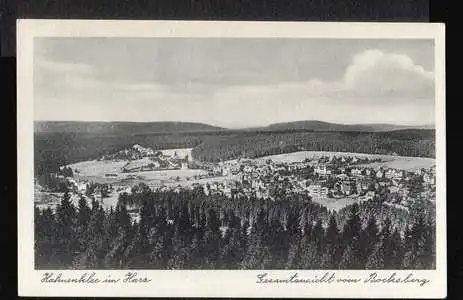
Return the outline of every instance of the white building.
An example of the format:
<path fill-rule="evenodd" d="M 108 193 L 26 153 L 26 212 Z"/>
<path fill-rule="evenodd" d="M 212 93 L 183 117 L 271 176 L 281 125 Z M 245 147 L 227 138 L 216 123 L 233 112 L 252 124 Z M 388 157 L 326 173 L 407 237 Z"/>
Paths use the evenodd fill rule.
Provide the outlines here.
<path fill-rule="evenodd" d="M 85 193 L 87 190 L 87 183 L 83 182 L 85 183 L 79 183 L 77 186 L 77 191 L 80 193 Z"/>
<path fill-rule="evenodd" d="M 353 168 L 352 170 L 351 168 L 351 175 L 354 176 L 360 176 L 362 172 L 361 170 L 357 168 Z"/>
<path fill-rule="evenodd" d="M 382 178 L 384 174 L 381 170 L 378 170 L 376 173 L 376 177 L 378 178 Z"/>
<path fill-rule="evenodd" d="M 314 170 L 315 175 L 316 174 L 323 175 L 327 175 L 331 174 L 331 171 L 327 169 L 325 165 L 321 166 L 317 166 Z"/>
<path fill-rule="evenodd" d="M 328 192 L 328 188 L 324 187 L 320 186 L 322 185 L 314 184 L 316 185 L 310 185 L 307 189 L 307 190 L 309 193 L 311 195 L 315 197 L 327 197 Z"/>
<path fill-rule="evenodd" d="M 424 183 L 429 184 L 435 184 L 435 177 L 430 175 L 427 173 L 426 173 L 423 175 L 423 179 Z"/>
<path fill-rule="evenodd" d="M 369 191 L 365 194 L 365 198 L 369 199 L 373 199 L 375 195 L 375 192 L 373 191 Z"/>

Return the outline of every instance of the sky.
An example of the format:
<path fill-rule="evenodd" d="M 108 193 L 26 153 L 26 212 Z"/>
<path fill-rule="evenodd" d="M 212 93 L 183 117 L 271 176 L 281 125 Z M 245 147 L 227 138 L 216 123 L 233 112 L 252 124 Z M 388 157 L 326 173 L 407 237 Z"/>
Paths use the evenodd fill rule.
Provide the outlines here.
<path fill-rule="evenodd" d="M 434 45 L 432 40 L 317 39 L 233 38 L 83 38 L 42 37 L 34 39 L 34 116 L 36 120 L 93 121 L 130 121 L 141 122 L 164 121 L 188 121 L 232 128 L 263 126 L 273 123 L 312 120 L 349 124 L 372 123 L 387 123 L 407 125 L 434 124 Z"/>

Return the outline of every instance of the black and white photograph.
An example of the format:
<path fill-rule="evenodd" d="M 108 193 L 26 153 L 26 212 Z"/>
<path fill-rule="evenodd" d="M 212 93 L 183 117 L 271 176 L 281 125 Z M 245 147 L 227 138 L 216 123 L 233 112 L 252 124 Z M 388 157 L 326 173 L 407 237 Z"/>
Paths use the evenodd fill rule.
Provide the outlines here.
<path fill-rule="evenodd" d="M 288 272 L 302 278 L 305 271 L 365 271 L 373 283 L 387 270 L 407 271 L 393 280 L 420 281 L 417 271 L 436 272 L 445 253 L 438 249 L 445 220 L 439 220 L 446 209 L 440 174 L 446 163 L 437 157 L 443 150 L 436 139 L 445 99 L 438 99 L 440 60 L 436 58 L 436 39 L 432 37 L 357 37 L 239 36 L 240 32 L 231 36 L 189 36 L 180 34 L 169 36 L 74 35 L 68 34 L 35 36 L 30 39 L 28 98 L 22 103 L 28 110 L 31 149 L 22 149 L 29 156 L 30 198 L 20 200 L 20 208 L 29 206 L 30 212 L 26 225 L 30 235 L 31 269 L 53 278 L 62 271 L 154 271 L 253 271 L 251 282 L 276 282 L 264 270 Z"/>

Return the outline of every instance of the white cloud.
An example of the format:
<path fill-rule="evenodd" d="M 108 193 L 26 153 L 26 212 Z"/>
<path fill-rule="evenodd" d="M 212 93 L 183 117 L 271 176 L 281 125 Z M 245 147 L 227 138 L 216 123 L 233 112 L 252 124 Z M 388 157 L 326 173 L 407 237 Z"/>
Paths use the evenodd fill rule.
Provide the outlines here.
<path fill-rule="evenodd" d="M 432 123 L 434 110 L 433 103 L 433 73 L 414 63 L 408 55 L 370 50 L 356 54 L 343 74 L 335 81 L 325 81 L 315 78 L 305 82 L 288 82 L 277 84 L 245 85 L 214 85 L 192 84 L 181 88 L 154 82 L 121 82 L 99 79 L 95 75 L 95 71 L 89 65 L 47 62 L 40 62 L 39 66 L 48 70 L 49 76 L 43 81 L 48 89 L 54 92 L 50 95 L 39 94 L 37 99 L 44 102 L 36 107 L 38 117 L 44 119 L 55 119 L 49 115 L 58 110 L 63 119 L 124 120 L 147 121 L 197 121 L 217 125 L 235 127 L 258 126 L 276 122 L 316 119 L 335 122 L 358 123 L 390 122 L 395 123 Z"/>
<path fill-rule="evenodd" d="M 402 54 L 390 53 L 386 53 L 379 50 L 369 50 L 358 54 L 354 57 L 351 65 L 347 68 L 343 78 L 343 84 L 347 90 L 354 91 L 361 96 L 376 97 L 390 96 L 421 98 L 426 97 L 432 97 L 434 76 L 433 72 L 425 71 L 423 67 L 415 64 L 409 56 Z"/>
<path fill-rule="evenodd" d="M 236 86 L 218 90 L 214 95 L 212 103 L 216 112 L 215 122 L 225 122 L 233 126 L 256 125 L 270 123 L 276 120 L 286 121 L 310 119 L 335 120 L 346 122 L 390 122 L 394 120 L 401 123 L 433 123 L 433 73 L 414 63 L 410 57 L 401 54 L 387 53 L 377 50 L 369 50 L 356 55 L 339 80 L 326 82 L 316 79 L 301 83 L 284 83 L 277 85 Z"/>

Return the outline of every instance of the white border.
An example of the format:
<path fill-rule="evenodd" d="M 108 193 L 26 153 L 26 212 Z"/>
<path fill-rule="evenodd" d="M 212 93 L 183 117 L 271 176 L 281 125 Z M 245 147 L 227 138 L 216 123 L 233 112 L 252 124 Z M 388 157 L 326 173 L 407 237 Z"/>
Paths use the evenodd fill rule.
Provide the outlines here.
<path fill-rule="evenodd" d="M 18 88 L 17 116 L 18 134 L 18 287 L 20 296 L 108 296 L 127 297 L 144 296 L 169 297 L 304 297 L 383 298 L 444 298 L 446 293 L 446 197 L 445 116 L 445 71 L 444 24 L 418 23 L 343 23 L 291 22 L 223 22 L 201 21 L 123 21 L 83 20 L 17 20 L 17 64 Z M 71 284 L 43 284 L 39 281 L 44 272 L 34 270 L 33 259 L 33 79 L 33 38 L 46 36 L 65 37 L 233 37 L 254 38 L 258 37 L 275 38 L 354 38 L 433 39 L 435 43 L 436 117 L 437 225 L 437 270 L 413 271 L 415 277 L 426 277 L 432 281 L 423 287 L 397 284 L 365 285 L 340 284 L 334 285 L 311 285 L 299 284 L 263 285 L 255 284 L 258 271 L 137 271 L 140 276 L 147 276 L 154 280 L 149 284 L 113 284 L 109 285 Z M 363 271 L 336 271 L 337 276 L 364 275 L 372 272 Z M 297 271 L 267 271 L 274 277 L 283 278 Z M 312 277 L 325 271 L 299 271 L 301 277 Z M 97 275 L 110 274 L 114 277 L 121 275 L 126 271 L 97 271 Z M 63 276 L 84 273 L 80 271 L 63 271 Z M 408 275 L 408 271 L 399 271 L 397 275 Z M 379 274 L 390 274 L 390 271 L 380 271 Z"/>

